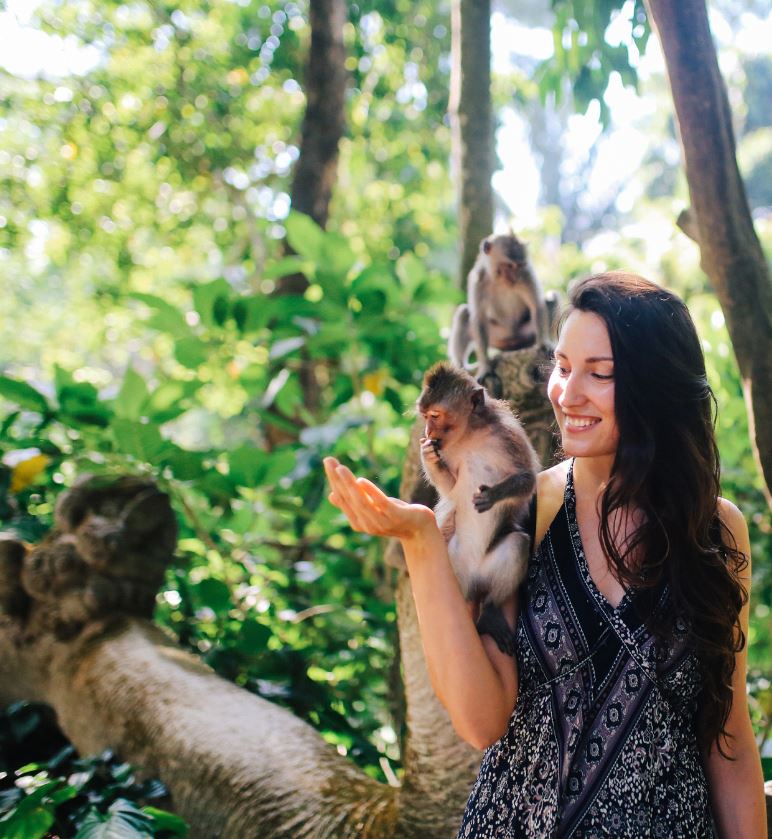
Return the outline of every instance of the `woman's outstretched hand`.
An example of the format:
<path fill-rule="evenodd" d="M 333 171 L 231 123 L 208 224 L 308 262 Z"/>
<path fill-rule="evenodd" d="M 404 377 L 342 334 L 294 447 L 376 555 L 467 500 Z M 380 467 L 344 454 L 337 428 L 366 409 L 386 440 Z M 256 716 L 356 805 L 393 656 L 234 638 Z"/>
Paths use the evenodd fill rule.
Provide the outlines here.
<path fill-rule="evenodd" d="M 419 504 L 409 504 L 399 499 L 388 496 L 374 484 L 365 478 L 356 478 L 351 471 L 331 456 L 324 459 L 325 471 L 332 490 L 328 497 L 331 503 L 344 513 L 355 531 L 409 541 L 438 532 L 434 513 L 430 508 Z"/>

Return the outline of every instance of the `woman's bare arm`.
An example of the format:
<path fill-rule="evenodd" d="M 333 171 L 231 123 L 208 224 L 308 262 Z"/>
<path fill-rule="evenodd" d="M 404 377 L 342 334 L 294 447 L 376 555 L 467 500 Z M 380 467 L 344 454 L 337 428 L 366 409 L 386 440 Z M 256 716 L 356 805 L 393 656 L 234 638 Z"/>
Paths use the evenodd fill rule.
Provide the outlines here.
<path fill-rule="evenodd" d="M 397 538 L 401 541 L 411 582 L 428 669 L 434 690 L 447 711 L 459 736 L 477 748 L 485 748 L 504 734 L 517 697 L 517 672 L 514 658 L 501 652 L 490 637 L 479 635 L 450 564 L 445 541 L 437 526 L 433 511 L 423 505 L 411 504 L 387 496 L 367 479 L 357 477 L 333 458 L 326 458 L 325 468 L 331 489 L 329 500 L 345 514 L 354 530 L 380 536 Z M 505 604 L 505 613 L 514 627 L 516 615 L 514 599 Z"/>
<path fill-rule="evenodd" d="M 714 744 L 706 760 L 706 770 L 710 786 L 714 813 L 721 836 L 727 839 L 765 839 L 767 835 L 765 801 L 759 752 L 754 738 L 749 715 L 746 692 L 747 646 L 737 654 L 733 679 L 733 701 L 726 727 L 729 736 L 721 745 L 731 759 L 724 758 Z M 749 536 L 746 523 L 740 511 L 730 503 L 720 498 L 719 510 L 721 518 L 733 536 L 738 549 L 748 558 L 748 564 L 742 575 L 742 583 L 750 594 L 751 577 Z M 747 640 L 748 634 L 749 603 L 745 604 L 741 614 L 741 625 Z"/>

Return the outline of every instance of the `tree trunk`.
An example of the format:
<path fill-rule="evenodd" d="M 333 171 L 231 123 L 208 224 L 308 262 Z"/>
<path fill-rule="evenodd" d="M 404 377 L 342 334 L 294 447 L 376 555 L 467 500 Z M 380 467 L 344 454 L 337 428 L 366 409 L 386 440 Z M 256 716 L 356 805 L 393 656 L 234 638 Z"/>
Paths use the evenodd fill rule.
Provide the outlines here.
<path fill-rule="evenodd" d="M 491 233 L 493 224 L 493 191 L 491 182 L 493 171 L 493 127 L 490 86 L 491 47 L 490 42 L 490 0 L 452 0 L 452 58 L 449 112 L 452 128 L 453 160 L 459 187 L 459 221 L 462 250 L 460 269 L 460 280 L 462 287 L 477 255 L 481 240 Z"/>
<path fill-rule="evenodd" d="M 336 180 L 339 143 L 345 129 L 345 95 L 347 79 L 343 30 L 347 17 L 347 7 L 344 0 L 310 0 L 311 43 L 305 82 L 306 110 L 302 126 L 298 160 L 295 167 L 291 189 L 291 205 L 294 210 L 308 215 L 322 227 L 326 228 L 332 191 Z M 306 278 L 300 273 L 281 278 L 278 287 L 280 293 L 302 294 L 308 286 Z"/>
<path fill-rule="evenodd" d="M 753 448 L 767 488 L 767 500 L 772 504 L 772 344 L 772 279 L 754 227 L 737 163 L 730 109 L 710 31 L 705 0 L 646 0 L 647 11 L 663 47 L 677 119 L 691 201 L 692 228 L 700 249 L 702 267 L 709 278 L 721 304 L 743 382 Z"/>

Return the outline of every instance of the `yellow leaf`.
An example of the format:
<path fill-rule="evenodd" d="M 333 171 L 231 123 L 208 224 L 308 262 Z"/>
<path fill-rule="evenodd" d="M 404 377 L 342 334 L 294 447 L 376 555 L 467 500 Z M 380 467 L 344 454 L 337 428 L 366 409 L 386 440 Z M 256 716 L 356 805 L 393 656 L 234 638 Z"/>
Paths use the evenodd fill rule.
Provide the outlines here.
<path fill-rule="evenodd" d="M 363 385 L 366 390 L 372 393 L 376 396 L 382 395 L 385 385 L 387 377 L 387 371 L 384 369 L 379 370 L 368 373 L 363 376 Z"/>
<path fill-rule="evenodd" d="M 10 490 L 13 493 L 17 493 L 27 488 L 44 469 L 50 461 L 49 456 L 42 454 L 36 454 L 29 458 L 16 464 L 12 471 Z"/>

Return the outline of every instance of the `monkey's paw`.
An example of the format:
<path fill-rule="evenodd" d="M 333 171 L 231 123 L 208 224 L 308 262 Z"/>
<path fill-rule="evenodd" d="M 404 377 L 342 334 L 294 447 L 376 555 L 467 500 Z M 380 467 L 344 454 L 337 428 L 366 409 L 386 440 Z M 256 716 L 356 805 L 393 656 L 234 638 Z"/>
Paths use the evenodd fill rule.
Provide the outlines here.
<path fill-rule="evenodd" d="M 440 446 L 438 441 L 431 438 L 422 437 L 420 441 L 421 448 L 420 452 L 424 463 L 437 466 L 441 465 Z"/>
<path fill-rule="evenodd" d="M 473 504 L 477 512 L 481 513 L 490 510 L 495 503 L 495 499 L 490 487 L 485 485 L 481 485 L 478 492 L 473 495 Z"/>

